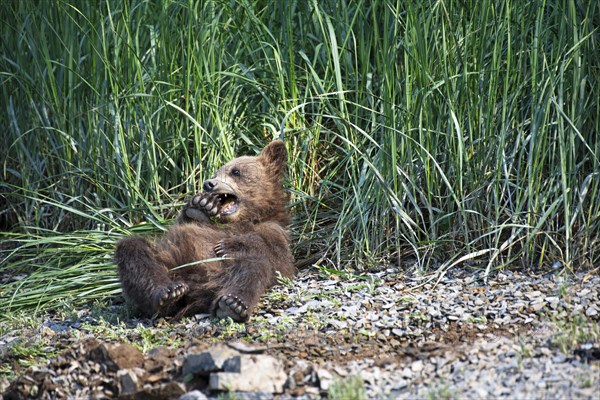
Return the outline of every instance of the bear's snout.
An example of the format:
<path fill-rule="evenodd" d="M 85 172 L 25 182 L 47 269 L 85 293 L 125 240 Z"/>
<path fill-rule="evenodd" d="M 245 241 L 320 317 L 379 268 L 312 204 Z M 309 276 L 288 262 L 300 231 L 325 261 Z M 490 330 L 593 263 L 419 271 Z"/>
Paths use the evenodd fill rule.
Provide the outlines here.
<path fill-rule="evenodd" d="M 208 179 L 210 180 L 206 180 L 203 184 L 203 188 L 205 192 L 209 192 L 214 190 L 217 186 L 218 185 L 218 181 L 215 179 Z"/>

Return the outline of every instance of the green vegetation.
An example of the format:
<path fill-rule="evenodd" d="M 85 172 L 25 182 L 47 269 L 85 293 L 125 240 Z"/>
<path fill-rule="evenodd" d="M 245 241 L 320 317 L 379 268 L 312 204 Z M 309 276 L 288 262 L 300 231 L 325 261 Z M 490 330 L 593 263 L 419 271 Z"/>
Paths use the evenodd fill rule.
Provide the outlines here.
<path fill-rule="evenodd" d="M 364 386 L 363 380 L 357 376 L 349 376 L 343 379 L 335 378 L 328 391 L 328 399 L 335 400 L 360 400 L 368 398 Z"/>
<path fill-rule="evenodd" d="M 53 0 L 48 2 L 7 2 L 0 13 L 0 125 L 3 129 L 0 157 L 0 278 L 0 307 L 4 310 L 43 310 L 118 294 L 119 290 L 112 261 L 114 242 L 124 235 L 161 232 L 187 196 L 199 190 L 202 181 L 217 166 L 237 154 L 253 154 L 274 137 L 284 138 L 290 152 L 289 184 L 295 206 L 294 241 L 299 260 L 321 252 L 335 268 L 366 268 L 413 257 L 419 270 L 476 261 L 489 270 L 515 264 L 545 268 L 558 261 L 569 271 L 600 265 L 600 90 L 600 3 L 592 1 L 433 1 L 357 0 L 261 1 L 231 0 L 111 1 L 99 2 Z"/>
<path fill-rule="evenodd" d="M 56 347 L 51 345 L 49 340 L 45 339 L 40 339 L 32 342 L 13 344 L 10 348 L 7 349 L 4 355 L 7 359 L 13 359 L 15 364 L 24 369 L 34 365 L 43 365 L 47 364 L 48 360 L 56 355 L 59 351 Z M 0 377 L 12 378 L 16 376 L 15 365 L 2 364 L 0 367 Z"/>
<path fill-rule="evenodd" d="M 584 344 L 590 344 L 597 343 L 600 339 L 600 327 L 597 321 L 579 313 L 571 318 L 558 320 L 552 322 L 555 328 L 557 333 L 553 335 L 550 341 L 553 346 L 558 348 L 563 353 L 569 355 L 580 346 Z"/>
<path fill-rule="evenodd" d="M 442 383 L 442 384 L 430 390 L 427 394 L 427 399 L 429 400 L 450 399 L 454 399 L 459 397 L 455 390 L 451 389 L 448 383 Z"/>

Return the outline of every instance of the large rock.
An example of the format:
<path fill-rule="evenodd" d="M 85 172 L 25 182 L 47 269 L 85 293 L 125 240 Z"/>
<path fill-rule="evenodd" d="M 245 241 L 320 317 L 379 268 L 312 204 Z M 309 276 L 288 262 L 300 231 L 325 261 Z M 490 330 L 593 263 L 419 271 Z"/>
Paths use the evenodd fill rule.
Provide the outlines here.
<path fill-rule="evenodd" d="M 115 372 L 122 369 L 141 368 L 144 362 L 144 354 L 131 344 L 115 344 L 103 343 L 94 348 L 90 353 L 90 359 L 101 364 L 104 364 L 109 371 Z"/>
<path fill-rule="evenodd" d="M 224 363 L 224 372 L 215 372 L 210 375 L 209 382 L 209 389 L 219 391 L 259 392 L 278 393 L 282 393 L 287 377 L 284 371 L 283 363 L 277 359 L 273 357 L 265 355 L 240 355 L 231 359 Z"/>
<path fill-rule="evenodd" d="M 136 393 L 140 388 L 140 377 L 143 377 L 145 371 L 136 367 L 135 369 L 124 369 L 117 371 L 117 377 L 119 384 L 120 391 L 119 392 L 120 395 L 130 395 Z"/>
<path fill-rule="evenodd" d="M 211 372 L 222 371 L 226 361 L 239 356 L 238 352 L 228 347 L 221 345 L 217 345 L 209 350 L 198 354 L 188 354 L 182 368 L 182 374 L 184 377 L 190 374 L 197 375 L 209 375 Z"/>

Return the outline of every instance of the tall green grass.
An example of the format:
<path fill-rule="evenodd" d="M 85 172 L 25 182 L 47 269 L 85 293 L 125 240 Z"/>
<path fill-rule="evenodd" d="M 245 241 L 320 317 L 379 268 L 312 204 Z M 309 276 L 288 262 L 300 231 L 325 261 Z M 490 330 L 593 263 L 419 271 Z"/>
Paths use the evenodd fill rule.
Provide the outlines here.
<path fill-rule="evenodd" d="M 489 270 L 509 266 L 545 268 L 558 262 L 570 271 L 600 266 L 600 90 L 600 3 L 573 0 L 539 1 L 433 1 L 415 2 L 372 0 L 249 1 L 245 0 L 53 2 L 8 2 L 0 14 L 0 124 L 3 128 L 1 158 L 2 276 L 16 275 L 19 280 L 3 280 L 0 301 L 4 309 L 49 308 L 65 298 L 82 300 L 118 292 L 111 256 L 115 240 L 136 230 L 156 234 L 167 225 L 186 196 L 199 190 L 202 180 L 235 154 L 253 154 L 275 137 L 284 138 L 290 151 L 289 187 L 293 194 L 295 248 L 298 259 L 320 252 L 335 266 L 363 268 L 415 258 L 417 269 L 447 268 L 469 261 Z"/>

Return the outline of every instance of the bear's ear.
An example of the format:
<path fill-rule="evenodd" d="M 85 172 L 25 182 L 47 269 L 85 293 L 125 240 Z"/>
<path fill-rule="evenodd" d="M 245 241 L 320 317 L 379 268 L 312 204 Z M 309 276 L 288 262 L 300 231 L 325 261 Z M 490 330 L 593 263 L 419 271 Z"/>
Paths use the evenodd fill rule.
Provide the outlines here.
<path fill-rule="evenodd" d="M 284 142 L 280 140 L 275 140 L 268 144 L 262 151 L 259 156 L 263 162 L 267 165 L 272 168 L 274 173 L 281 174 L 287 164 L 287 151 L 285 147 Z"/>

